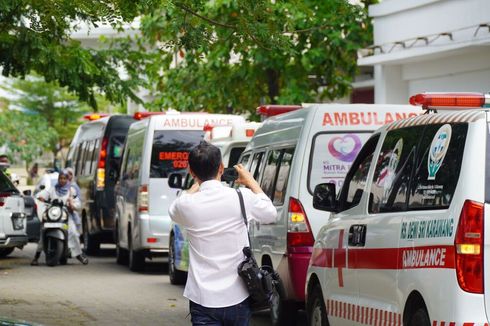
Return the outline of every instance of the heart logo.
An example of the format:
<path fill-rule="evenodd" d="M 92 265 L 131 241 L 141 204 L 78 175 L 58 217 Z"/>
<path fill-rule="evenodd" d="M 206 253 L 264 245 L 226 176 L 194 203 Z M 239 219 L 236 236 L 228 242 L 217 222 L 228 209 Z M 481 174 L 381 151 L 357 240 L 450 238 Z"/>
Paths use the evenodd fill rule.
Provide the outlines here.
<path fill-rule="evenodd" d="M 332 156 L 339 160 L 346 162 L 352 162 L 355 158 L 359 151 L 362 145 L 362 143 L 359 137 L 353 134 L 348 134 L 342 137 L 338 136 L 331 139 L 328 144 L 328 149 Z"/>

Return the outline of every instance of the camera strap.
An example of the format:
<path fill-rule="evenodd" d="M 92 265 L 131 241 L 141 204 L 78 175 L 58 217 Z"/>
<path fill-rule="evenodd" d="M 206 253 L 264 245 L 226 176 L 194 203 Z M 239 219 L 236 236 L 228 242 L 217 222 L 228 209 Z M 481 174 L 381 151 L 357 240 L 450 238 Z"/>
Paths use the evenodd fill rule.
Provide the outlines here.
<path fill-rule="evenodd" d="M 237 188 L 236 191 L 238 195 L 241 209 L 242 216 L 245 224 L 249 241 L 249 246 L 251 246 L 251 242 L 250 237 L 248 230 L 248 224 L 246 212 L 244 202 L 243 195 L 240 190 L 241 189 Z"/>

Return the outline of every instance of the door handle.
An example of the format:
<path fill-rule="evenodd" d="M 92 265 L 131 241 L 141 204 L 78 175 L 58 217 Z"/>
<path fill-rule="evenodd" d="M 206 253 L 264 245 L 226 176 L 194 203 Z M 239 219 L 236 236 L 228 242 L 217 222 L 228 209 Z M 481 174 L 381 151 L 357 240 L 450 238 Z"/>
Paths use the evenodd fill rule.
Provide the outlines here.
<path fill-rule="evenodd" d="M 360 247 L 365 246 L 366 234 L 367 225 L 351 225 L 349 232 L 348 245 L 351 246 L 355 246 Z"/>

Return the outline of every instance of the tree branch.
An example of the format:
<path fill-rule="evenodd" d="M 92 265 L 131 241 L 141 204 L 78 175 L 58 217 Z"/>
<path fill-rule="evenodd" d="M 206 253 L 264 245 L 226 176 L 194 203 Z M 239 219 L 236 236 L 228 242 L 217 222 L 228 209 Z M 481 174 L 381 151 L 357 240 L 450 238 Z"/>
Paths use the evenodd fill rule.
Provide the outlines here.
<path fill-rule="evenodd" d="M 237 27 L 236 25 L 232 25 L 221 23 L 201 15 L 184 5 L 176 3 L 173 3 L 175 6 L 199 18 L 213 25 L 225 28 L 237 29 Z"/>

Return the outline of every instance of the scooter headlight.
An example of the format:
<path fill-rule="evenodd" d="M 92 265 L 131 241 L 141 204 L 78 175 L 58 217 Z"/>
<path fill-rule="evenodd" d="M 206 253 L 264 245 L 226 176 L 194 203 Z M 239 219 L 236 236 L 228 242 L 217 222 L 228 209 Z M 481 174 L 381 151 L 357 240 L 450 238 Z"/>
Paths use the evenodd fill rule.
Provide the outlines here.
<path fill-rule="evenodd" d="M 57 221 L 61 218 L 62 214 L 62 212 L 61 208 L 57 206 L 52 206 L 54 207 L 49 208 L 47 215 L 49 220 L 52 221 Z"/>

